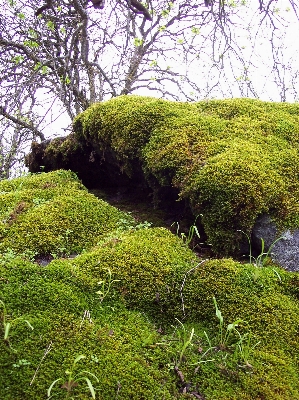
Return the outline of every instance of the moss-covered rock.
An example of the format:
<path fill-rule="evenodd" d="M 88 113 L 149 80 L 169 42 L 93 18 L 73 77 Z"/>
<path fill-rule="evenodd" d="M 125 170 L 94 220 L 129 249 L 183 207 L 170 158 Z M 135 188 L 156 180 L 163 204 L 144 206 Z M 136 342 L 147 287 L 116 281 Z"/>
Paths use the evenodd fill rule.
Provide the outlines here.
<path fill-rule="evenodd" d="M 18 253 L 26 253 L 34 255 L 42 255 L 49 254 L 58 255 L 78 253 L 87 248 L 96 244 L 100 237 L 117 228 L 119 220 L 125 215 L 121 212 L 87 192 L 85 187 L 81 184 L 73 173 L 61 170 L 48 174 L 44 173 L 23 178 L 19 178 L 13 181 L 4 181 L 0 183 L 1 234 L 2 238 L 0 248 L 3 253 L 9 249 Z"/>
<path fill-rule="evenodd" d="M 231 255 L 238 251 L 244 237 L 239 230 L 249 233 L 260 214 L 269 214 L 277 224 L 280 231 L 286 228 L 295 229 L 299 227 L 298 201 L 299 195 L 298 153 L 299 121 L 299 105 L 271 103 L 248 99 L 214 100 L 195 103 L 180 103 L 140 96 L 122 96 L 106 102 L 94 105 L 75 118 L 73 139 L 86 151 L 86 164 L 90 158 L 90 149 L 93 149 L 93 167 L 99 177 L 96 184 L 101 186 L 101 181 L 113 184 L 149 187 L 154 191 L 154 201 L 170 199 L 174 205 L 177 199 L 186 200 L 195 216 L 202 214 L 201 222 L 215 252 L 222 255 Z M 55 160 L 70 156 L 69 148 L 65 143 L 60 147 L 50 145 L 44 149 L 44 156 L 53 160 L 46 165 L 47 169 L 55 168 Z"/>
<path fill-rule="evenodd" d="M 92 385 L 97 399 L 164 399 L 203 398 L 207 400 L 293 400 L 299 398 L 299 378 L 298 373 L 299 291 L 298 274 L 288 272 L 272 266 L 262 268 L 228 259 L 200 260 L 179 238 L 163 228 L 148 228 L 147 224 L 136 225 L 131 217 L 89 194 L 72 172 L 60 171 L 38 174 L 0 183 L 2 230 L 0 262 L 0 398 L 4 400 L 25 400 L 49 398 L 46 391 L 51 387 L 51 394 L 59 399 L 67 398 L 92 399 Z M 63 243 L 62 255 L 43 267 L 30 259 L 33 254 L 54 250 Z M 79 253 L 74 259 L 66 257 L 71 250 Z M 68 233 L 62 242 L 59 236 Z"/>

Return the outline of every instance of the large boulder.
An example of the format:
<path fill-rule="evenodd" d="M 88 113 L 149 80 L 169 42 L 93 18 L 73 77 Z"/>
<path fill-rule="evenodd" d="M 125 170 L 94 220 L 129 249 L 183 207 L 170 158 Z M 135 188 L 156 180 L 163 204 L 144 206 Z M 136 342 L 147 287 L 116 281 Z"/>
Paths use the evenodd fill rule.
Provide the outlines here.
<path fill-rule="evenodd" d="M 212 100 L 195 103 L 181 103 L 141 96 L 120 96 L 109 101 L 93 105 L 74 120 L 74 133 L 61 145 L 53 141 L 41 150 L 36 144 L 34 151 L 42 154 L 40 163 L 48 170 L 65 167 L 72 168 L 80 149 L 82 157 L 75 167 L 80 178 L 89 183 L 93 179 L 96 185 L 127 185 L 133 188 L 138 187 L 147 194 L 151 191 L 155 205 L 166 200 L 170 201 L 170 208 L 182 203 L 182 208 L 189 208 L 202 226 L 215 253 L 222 256 L 239 254 L 244 237 L 241 230 L 249 236 L 258 217 L 263 214 L 268 214 L 278 222 L 280 231 L 299 228 L 299 214 L 297 205 L 299 200 L 299 104 L 272 103 L 249 99 Z M 34 156 L 28 156 L 30 171 L 35 171 L 39 163 L 35 163 Z"/>

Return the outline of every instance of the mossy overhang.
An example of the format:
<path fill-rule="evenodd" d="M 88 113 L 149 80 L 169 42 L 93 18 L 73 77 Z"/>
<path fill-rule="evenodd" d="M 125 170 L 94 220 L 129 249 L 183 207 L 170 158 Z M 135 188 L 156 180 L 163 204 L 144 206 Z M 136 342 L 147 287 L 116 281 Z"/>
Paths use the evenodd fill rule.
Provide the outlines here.
<path fill-rule="evenodd" d="M 273 103 L 250 99 L 211 100 L 194 103 L 183 103 L 133 95 L 117 97 L 106 102 L 95 104 L 74 119 L 74 133 L 65 140 L 62 145 L 54 141 L 45 145 L 35 145 L 39 160 L 32 155 L 28 157 L 30 171 L 36 170 L 43 164 L 46 171 L 60 167 L 74 169 L 87 186 L 113 185 L 139 188 L 147 194 L 151 191 L 156 204 L 169 198 L 173 206 L 184 201 L 192 210 L 194 217 L 201 214 L 201 223 L 217 254 L 233 254 L 238 250 L 244 237 L 241 230 L 250 235 L 252 228 L 259 215 L 268 214 L 277 222 L 279 229 L 299 227 L 299 215 L 297 205 L 299 198 L 298 146 L 299 142 L 299 104 Z"/>

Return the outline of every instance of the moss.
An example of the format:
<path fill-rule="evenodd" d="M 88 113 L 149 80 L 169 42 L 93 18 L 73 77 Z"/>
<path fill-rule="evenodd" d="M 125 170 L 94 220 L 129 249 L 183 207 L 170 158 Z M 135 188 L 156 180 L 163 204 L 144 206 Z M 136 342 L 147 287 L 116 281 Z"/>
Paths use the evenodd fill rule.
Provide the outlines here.
<path fill-rule="evenodd" d="M 174 398 L 173 378 L 168 374 L 165 358 L 160 347 L 149 346 L 159 340 L 159 335 L 154 326 L 139 312 L 129 311 L 117 300 L 108 303 L 102 305 L 96 293 L 96 288 L 86 280 L 84 286 L 66 262 L 57 263 L 43 268 L 20 259 L 7 264 L 0 270 L 1 280 L 1 298 L 5 303 L 10 320 L 20 318 L 18 323 L 13 323 L 9 339 L 11 348 L 7 347 L 4 341 L 0 340 L 1 355 L 0 360 L 1 377 L 0 382 L 1 400 L 43 398 L 46 394 L 46 390 L 55 379 L 62 377 L 66 379 L 65 370 L 69 368 L 78 354 L 86 354 L 86 359 L 77 366 L 77 372 L 87 370 L 98 376 L 99 384 L 91 378 L 101 398 L 113 398 L 119 389 L 123 399 L 138 399 L 143 396 L 149 399 L 154 399 L 162 393 L 166 399 Z M 48 345 L 52 345 L 51 350 L 44 360 L 32 385 L 27 384 L 31 381 Z M 74 391 L 83 399 L 90 398 L 88 391 L 82 384 Z M 57 393 L 59 399 L 66 396 L 58 384 L 53 393 Z M 26 318 L 34 328 L 33 332 L 23 323 Z M 84 318 L 84 310 L 90 310 L 91 317 Z M 28 365 L 22 366 L 18 360 L 27 360 Z M 1 309 L 0 318 L 4 317 Z M 0 328 L 1 337 L 4 334 Z"/>
<path fill-rule="evenodd" d="M 66 391 L 61 386 L 75 358 L 81 354 L 87 356 L 76 365 L 75 372 L 88 371 L 96 375 L 100 382 L 89 376 L 96 389 L 97 398 L 150 399 L 162 398 L 169 400 L 194 397 L 191 392 L 203 396 L 208 400 L 291 400 L 299 398 L 298 357 L 299 306 L 298 291 L 298 274 L 284 271 L 272 266 L 261 268 L 227 259 L 209 260 L 201 263 L 179 238 L 162 228 L 136 229 L 128 216 L 89 195 L 86 190 L 72 187 L 72 182 L 79 182 L 67 172 L 58 171 L 50 175 L 52 188 L 39 186 L 49 181 L 46 174 L 22 178 L 23 189 L 18 191 L 18 203 L 7 189 L 3 196 L 1 209 L 4 215 L 14 215 L 12 224 L 6 223 L 0 258 L 0 298 L 6 309 L 0 304 L 0 398 L 4 400 L 21 400 L 46 398 L 46 390 L 55 379 L 62 378 L 52 389 L 58 399 L 66 398 Z M 60 234 L 57 226 L 65 223 L 78 239 L 78 246 L 90 248 L 76 257 L 56 259 L 44 267 L 25 259 L 23 254 L 16 255 L 12 248 L 22 252 L 26 243 L 32 251 L 41 251 L 46 244 L 44 236 L 48 231 L 54 247 L 54 237 Z M 217 299 L 217 303 L 224 319 L 224 327 L 240 319 L 238 326 L 225 345 L 220 346 L 219 320 L 216 315 L 213 296 Z M 90 394 L 83 380 L 72 390 L 75 398 L 88 399 Z M 4 322 L 12 322 L 8 342 L 4 340 Z M 67 176 L 64 195 L 60 190 L 58 182 L 62 175 Z M 36 229 L 21 230 L 24 222 L 31 223 Z M 3 187 L 14 189 L 14 182 L 2 182 Z M 41 224 L 47 217 L 55 234 L 45 225 Z M 22 201 L 27 204 L 29 208 L 18 208 Z M 44 199 L 40 202 L 32 202 L 34 198 Z M 35 328 L 29 329 L 26 320 Z M 5 205 L 5 196 L 10 205 Z M 94 234 L 86 238 L 91 230 Z"/>
<path fill-rule="evenodd" d="M 120 280 L 117 285 L 119 293 L 129 307 L 139 307 L 148 312 L 161 322 L 161 318 L 167 320 L 166 313 L 171 314 L 171 320 L 175 314 L 180 315 L 181 305 L 179 298 L 179 288 L 186 270 L 196 262 L 196 258 L 188 248 L 183 245 L 182 241 L 163 228 L 151 228 L 127 233 L 104 242 L 101 247 L 90 254 L 79 256 L 72 263 L 72 268 L 80 274 L 89 275 L 99 280 L 107 280 L 107 269 L 111 270 L 113 279 Z"/>
<path fill-rule="evenodd" d="M 47 173 L 32 174 L 22 177 L 16 178 L 12 180 L 4 180 L 0 181 L 0 190 L 2 195 L 8 192 L 19 192 L 26 189 L 42 189 L 42 190 L 51 188 L 51 189 L 59 187 L 61 189 L 65 189 L 69 188 L 78 189 L 86 191 L 86 189 L 83 185 L 78 179 L 75 173 L 71 171 L 60 170 Z"/>
<path fill-rule="evenodd" d="M 15 335 L 12 342 L 17 354 L 8 353 L 1 343 L 1 354 L 5 353 L 5 360 L 1 357 L 2 365 L 0 382 L 1 400 L 45 398 L 47 389 L 55 379 L 62 378 L 62 384 L 67 378 L 65 371 L 70 368 L 76 356 L 80 354 L 85 354 L 87 358 L 78 364 L 75 372 L 88 371 L 96 375 L 99 380 L 99 384 L 91 376 L 90 378 L 100 398 L 112 398 L 119 392 L 124 399 L 139 399 L 141 395 L 149 399 L 154 399 L 163 391 L 164 379 L 168 376 L 164 368 L 159 369 L 156 363 L 159 358 L 160 350 L 143 347 L 143 341 L 149 335 L 155 335 L 154 331 L 150 324 L 140 314 L 116 309 L 112 312 L 102 312 L 102 316 L 94 323 L 86 321 L 81 325 L 80 319 L 61 312 L 51 316 L 46 313 L 37 316 L 27 316 L 35 328 L 29 335 L 19 324 L 14 332 L 22 339 L 18 342 Z M 90 398 L 87 386 L 81 381 L 73 393 L 81 398 L 86 399 Z M 51 350 L 43 362 L 32 385 L 29 385 L 48 345 L 52 344 Z M 59 399 L 65 398 L 66 391 L 60 388 L 61 383 L 54 387 L 53 391 Z M 31 364 L 21 367 L 13 367 L 21 359 L 25 359 Z M 170 392 L 172 386 L 168 384 L 168 388 L 164 393 L 166 399 L 174 398 Z"/>
<path fill-rule="evenodd" d="M 94 105 L 76 118 L 74 125 L 75 133 L 78 141 L 92 143 L 94 149 L 105 158 L 105 152 L 112 151 L 119 169 L 129 176 L 134 176 L 134 169 L 139 171 L 142 167 L 147 184 L 158 194 L 157 187 L 174 187 L 178 190 L 180 199 L 186 199 L 192 207 L 194 215 L 203 214 L 202 223 L 215 252 L 221 255 L 233 254 L 239 249 L 241 237 L 237 230 L 250 232 L 258 216 L 263 213 L 268 213 L 277 221 L 280 231 L 288 227 L 294 229 L 299 226 L 299 217 L 297 205 L 299 196 L 299 180 L 298 171 L 299 105 L 270 103 L 249 99 L 214 100 L 188 104 L 160 100 L 147 97 L 123 96 L 107 102 Z"/>
<path fill-rule="evenodd" d="M 124 214 L 115 208 L 89 194 L 79 181 L 70 173 L 62 171 L 57 171 L 48 175 L 44 174 L 37 175 L 37 178 L 30 177 L 18 179 L 15 185 L 18 189 L 13 192 L 5 192 L 0 199 L 1 209 L 3 218 L 2 227 L 2 241 L 0 245 L 1 250 L 9 248 L 18 253 L 30 252 L 32 254 L 50 254 L 58 255 L 76 253 L 80 252 L 85 248 L 95 245 L 102 235 L 106 234 L 109 230 L 117 228 L 117 224 Z M 3 186 L 7 190 L 12 190 L 12 187 Z"/>

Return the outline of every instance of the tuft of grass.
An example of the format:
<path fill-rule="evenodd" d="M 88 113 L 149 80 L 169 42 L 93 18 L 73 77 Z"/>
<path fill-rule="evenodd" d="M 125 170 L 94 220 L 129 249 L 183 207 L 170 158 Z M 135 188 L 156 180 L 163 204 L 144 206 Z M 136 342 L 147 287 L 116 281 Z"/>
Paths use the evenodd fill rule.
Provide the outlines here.
<path fill-rule="evenodd" d="M 255 258 L 252 254 L 252 244 L 249 235 L 244 232 L 245 231 L 239 230 L 238 231 L 243 233 L 246 237 L 248 241 L 249 247 L 249 263 L 254 265 L 257 267 L 264 267 L 269 259 L 272 249 L 277 242 L 285 238 L 284 237 L 284 236 L 279 237 L 275 240 L 272 242 L 267 251 L 265 251 L 265 243 L 263 238 L 261 238 L 261 250 L 260 254 L 256 257 Z"/>
<path fill-rule="evenodd" d="M 213 300 L 216 312 L 216 315 L 219 321 L 219 329 L 217 337 L 218 346 L 220 350 L 227 350 L 230 343 L 230 340 L 236 331 L 236 329 L 239 325 L 239 324 L 245 322 L 241 319 L 238 319 L 234 321 L 234 322 L 227 325 L 225 330 L 224 323 L 224 319 L 220 310 L 218 307 L 217 302 L 215 296 L 213 296 Z"/>
<path fill-rule="evenodd" d="M 99 381 L 96 375 L 86 370 L 81 371 L 77 373 L 74 372 L 77 363 L 87 357 L 84 355 L 78 355 L 75 359 L 70 369 L 65 371 L 67 377 L 67 381 L 63 378 L 59 378 L 54 380 L 48 388 L 47 393 L 48 399 L 55 397 L 51 393 L 55 385 L 59 382 L 64 382 L 59 388 L 67 390 L 66 398 L 69 398 L 74 388 L 78 386 L 79 382 L 85 381 L 91 395 L 94 400 L 96 397 L 96 395 L 94 387 L 89 377 L 94 378 L 98 383 Z"/>
<path fill-rule="evenodd" d="M 180 226 L 178 222 L 175 222 L 171 224 L 171 227 L 176 224 L 177 228 L 176 229 L 176 233 L 178 237 L 180 237 L 184 244 L 189 247 L 193 242 L 195 237 L 195 236 L 199 239 L 200 239 L 200 235 L 198 231 L 198 229 L 196 225 L 196 221 L 198 217 L 199 216 L 197 216 L 194 222 L 190 227 L 187 234 L 183 232 L 180 232 Z"/>
<path fill-rule="evenodd" d="M 0 301 L 0 306 L 2 306 L 2 324 L 4 332 L 3 339 L 6 344 L 10 347 L 11 347 L 10 341 L 9 339 L 10 333 L 12 326 L 20 322 L 24 322 L 32 331 L 34 329 L 30 322 L 22 317 L 18 317 L 14 319 L 10 319 L 5 304 L 1 299 Z"/>

